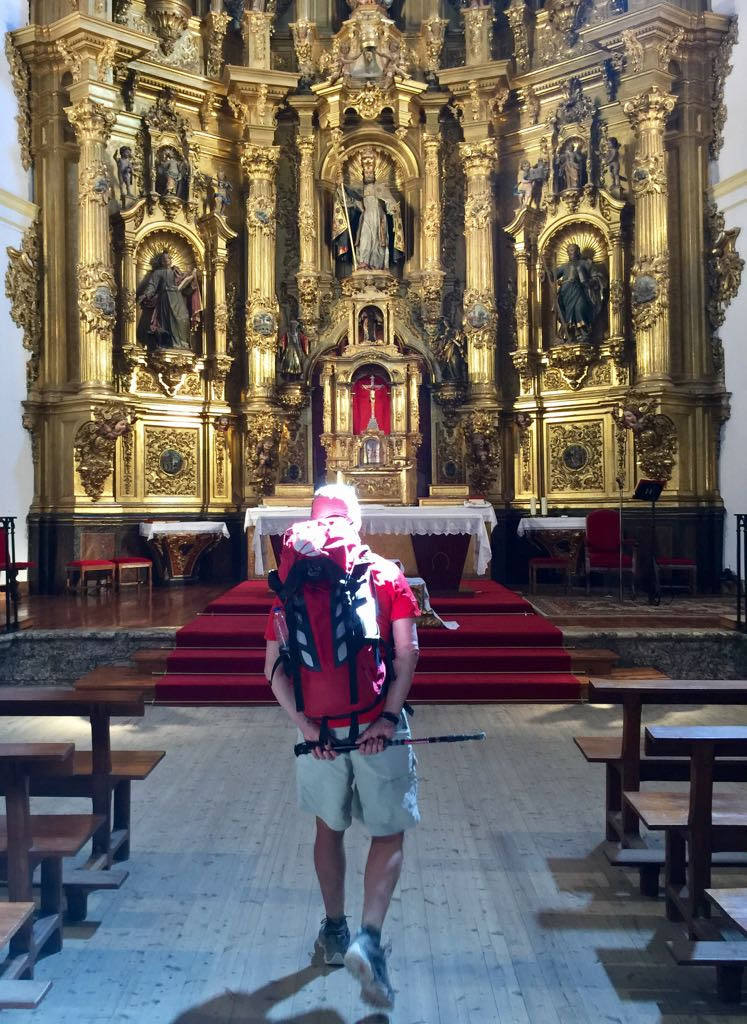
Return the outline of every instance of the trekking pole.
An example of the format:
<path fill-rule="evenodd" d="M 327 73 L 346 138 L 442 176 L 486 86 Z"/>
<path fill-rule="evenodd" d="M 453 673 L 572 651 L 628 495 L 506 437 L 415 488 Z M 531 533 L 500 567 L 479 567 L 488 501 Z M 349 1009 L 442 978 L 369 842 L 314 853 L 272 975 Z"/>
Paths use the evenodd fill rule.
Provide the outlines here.
<path fill-rule="evenodd" d="M 436 736 L 417 738 L 393 739 L 384 739 L 384 747 L 409 745 L 464 742 L 466 741 L 482 741 L 486 739 L 486 734 L 482 732 L 467 734 L 454 734 L 442 736 Z M 311 753 L 313 749 L 320 746 L 319 741 L 307 741 L 294 746 L 294 752 L 297 757 Z M 356 743 L 343 742 L 333 744 L 331 749 L 336 753 L 352 752 L 359 749 Z"/>

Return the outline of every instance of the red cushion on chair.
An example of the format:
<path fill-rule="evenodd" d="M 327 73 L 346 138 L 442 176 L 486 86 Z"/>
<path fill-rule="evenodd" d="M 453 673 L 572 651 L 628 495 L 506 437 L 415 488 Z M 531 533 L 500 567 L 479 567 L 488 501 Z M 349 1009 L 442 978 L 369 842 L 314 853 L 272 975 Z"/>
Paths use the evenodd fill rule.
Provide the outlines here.
<path fill-rule="evenodd" d="M 121 565 L 125 564 L 131 566 L 152 566 L 152 560 L 147 558 L 136 556 L 118 556 L 112 560 L 117 565 Z"/>
<path fill-rule="evenodd" d="M 29 562 L 16 562 L 10 564 L 10 568 L 14 569 L 17 571 L 32 568 L 36 568 L 37 563 Z M 0 572 L 4 572 L 9 567 L 4 563 L 0 563 Z"/>
<path fill-rule="evenodd" d="M 696 563 L 692 559 L 677 557 L 661 557 L 657 556 L 656 561 L 659 566 L 666 567 L 681 567 L 696 568 Z"/>
<path fill-rule="evenodd" d="M 114 568 L 114 562 L 111 560 L 83 559 L 68 562 L 65 568 Z"/>
<path fill-rule="evenodd" d="M 531 558 L 529 561 L 529 565 L 539 568 L 566 568 L 569 564 L 569 559 L 560 557 L 551 557 L 541 557 Z"/>
<path fill-rule="evenodd" d="M 586 520 L 586 541 L 589 551 L 612 551 L 617 552 L 620 544 L 619 515 L 618 511 L 613 509 L 597 509 L 587 515 Z"/>
<path fill-rule="evenodd" d="M 588 556 L 590 568 L 607 569 L 619 569 L 620 565 L 620 558 L 618 552 L 590 551 Z M 622 559 L 622 568 L 627 569 L 632 568 L 632 556 L 623 554 Z"/>

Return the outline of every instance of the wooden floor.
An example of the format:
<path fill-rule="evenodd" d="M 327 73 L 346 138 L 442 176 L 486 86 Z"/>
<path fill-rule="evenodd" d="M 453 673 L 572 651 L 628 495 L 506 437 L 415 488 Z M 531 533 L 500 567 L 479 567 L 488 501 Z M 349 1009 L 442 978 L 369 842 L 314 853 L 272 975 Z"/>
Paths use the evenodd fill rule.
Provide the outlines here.
<path fill-rule="evenodd" d="M 152 591 L 132 586 L 118 591 L 91 588 L 88 595 L 22 595 L 19 605 L 19 624 L 22 629 L 131 628 L 141 628 L 184 625 L 202 611 L 208 603 L 230 588 L 231 583 L 197 584 L 154 587 Z M 4 598 L 3 594 L 0 615 L 0 623 L 4 623 Z"/>
<path fill-rule="evenodd" d="M 419 708 L 414 723 L 419 734 L 486 729 L 487 743 L 425 749 L 420 758 L 422 823 L 407 841 L 405 868 L 384 935 L 392 941 L 392 976 L 399 995 L 390 1024 L 581 1024 L 657 1022 L 672 1024 L 724 1024 L 745 1019 L 717 1002 L 712 970 L 676 968 L 663 946 L 678 930 L 664 919 L 663 904 L 639 898 L 636 878 L 611 868 L 601 854 L 603 773 L 583 761 L 570 737 L 620 726 L 616 709 L 516 704 L 502 706 Z M 39 1010 L 8 1015 L 15 1024 L 125 1024 L 262 1024 L 382 1024 L 388 1018 L 367 1012 L 345 970 L 324 970 L 309 961 L 322 910 L 312 870 L 310 821 L 295 810 L 291 746 L 294 734 L 278 709 L 154 709 L 141 721 L 114 726 L 115 746 L 166 748 L 167 756 L 149 781 L 133 789 L 134 844 L 129 879 L 119 891 L 94 893 L 89 902 L 91 923 L 66 930 L 64 951 L 39 963 L 36 976 L 55 983 Z M 72 740 L 87 746 L 88 724 L 59 719 L 0 721 L 0 739 Z M 693 709 L 681 713 L 652 708 L 647 721 L 747 722 L 747 709 Z M 349 915 L 358 920 L 365 842 L 360 828 L 349 832 Z M 739 876 L 723 871 L 714 882 L 728 885 Z"/>

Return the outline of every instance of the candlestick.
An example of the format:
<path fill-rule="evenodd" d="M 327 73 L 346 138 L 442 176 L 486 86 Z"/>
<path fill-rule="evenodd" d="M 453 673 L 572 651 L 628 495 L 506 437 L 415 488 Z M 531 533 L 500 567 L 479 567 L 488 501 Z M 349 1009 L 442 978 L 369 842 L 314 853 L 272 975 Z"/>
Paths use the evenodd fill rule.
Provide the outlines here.
<path fill-rule="evenodd" d="M 542 497 L 540 502 L 541 506 L 541 512 L 542 516 L 547 516 L 548 512 L 547 497 Z"/>
<path fill-rule="evenodd" d="M 529 507 L 531 516 L 536 516 L 536 499 L 533 495 L 530 499 Z"/>

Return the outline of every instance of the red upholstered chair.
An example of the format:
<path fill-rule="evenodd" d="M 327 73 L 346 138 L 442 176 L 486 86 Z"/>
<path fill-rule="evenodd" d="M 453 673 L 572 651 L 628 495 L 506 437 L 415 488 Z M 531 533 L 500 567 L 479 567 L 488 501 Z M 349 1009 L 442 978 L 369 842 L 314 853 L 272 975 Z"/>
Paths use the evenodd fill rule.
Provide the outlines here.
<path fill-rule="evenodd" d="M 152 560 L 146 557 L 131 555 L 120 555 L 113 559 L 116 569 L 116 584 L 117 588 L 134 585 L 139 586 L 144 583 L 150 592 L 152 588 Z M 123 573 L 133 572 L 135 578 L 128 580 L 123 578 Z"/>
<path fill-rule="evenodd" d="M 36 563 L 28 561 L 23 561 L 19 562 L 14 560 L 14 551 L 10 550 L 9 540 L 5 529 L 0 526 L 0 574 L 5 574 L 5 585 L 11 587 L 15 592 L 14 597 L 17 601 L 17 586 L 16 575 L 18 571 L 26 570 L 36 567 Z"/>
<path fill-rule="evenodd" d="M 537 577 L 538 571 L 544 570 L 561 572 L 565 575 L 566 593 L 570 591 L 572 570 L 570 557 L 562 557 L 544 556 L 531 558 L 529 560 L 530 588 L 532 594 L 536 593 Z"/>
<path fill-rule="evenodd" d="M 687 588 L 691 594 L 695 594 L 697 587 L 697 565 L 692 559 L 681 557 L 669 557 L 656 555 L 655 566 L 657 588 L 661 590 L 661 570 L 664 569 L 672 578 L 675 572 L 679 572 L 684 573 L 687 577 Z"/>
<path fill-rule="evenodd" d="M 591 574 L 595 572 L 619 574 L 621 565 L 623 574 L 628 573 L 631 579 L 631 590 L 635 593 L 636 561 L 636 553 L 635 542 L 623 539 L 621 543 L 619 512 L 613 509 L 599 509 L 589 513 L 586 520 L 585 562 L 587 593 L 590 592 Z"/>

